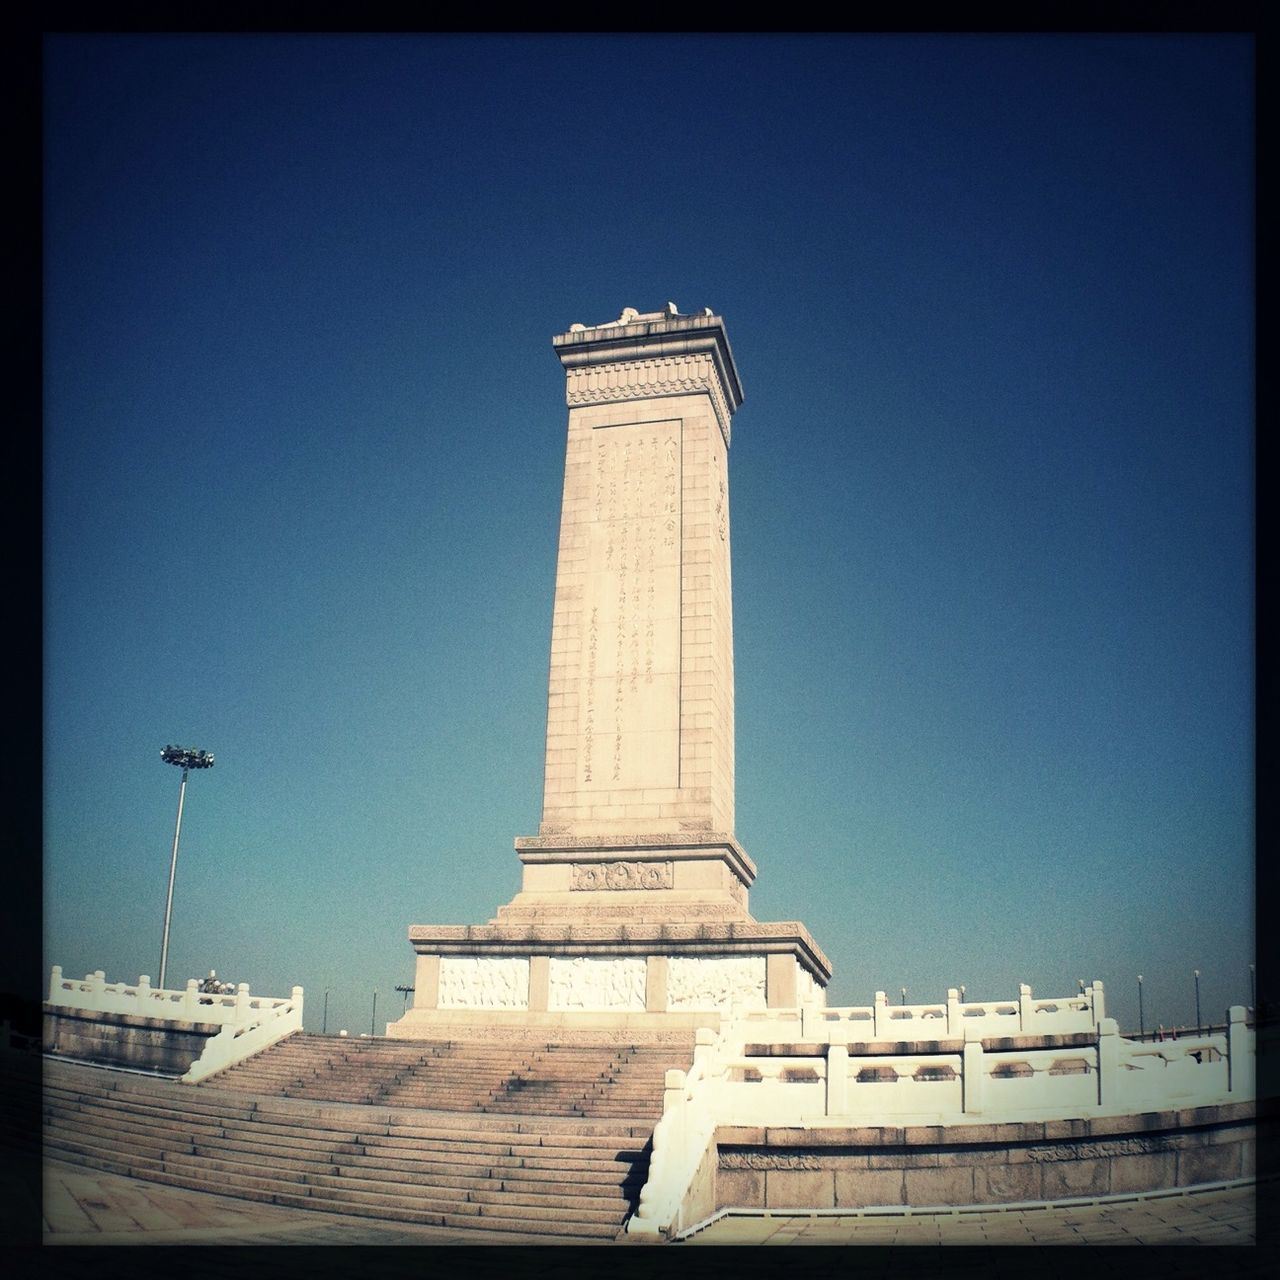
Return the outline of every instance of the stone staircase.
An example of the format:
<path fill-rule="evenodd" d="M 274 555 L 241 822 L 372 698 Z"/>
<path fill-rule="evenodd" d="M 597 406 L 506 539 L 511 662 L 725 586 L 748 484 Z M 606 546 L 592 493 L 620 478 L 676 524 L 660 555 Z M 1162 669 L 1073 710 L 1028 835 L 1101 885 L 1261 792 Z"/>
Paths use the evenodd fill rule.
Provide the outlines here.
<path fill-rule="evenodd" d="M 647 1176 L 649 1139 L 661 1108 L 662 1071 L 688 1058 L 670 1046 L 534 1045 L 501 1047 L 472 1042 L 343 1041 L 300 1033 L 199 1086 L 46 1058 L 43 1107 L 45 1151 L 52 1158 L 150 1181 L 306 1209 L 448 1227 L 554 1238 L 611 1239 L 619 1233 Z"/>
<path fill-rule="evenodd" d="M 687 1064 L 692 1045 L 685 1051 L 668 1045 L 530 1043 L 522 1045 L 468 1041 L 349 1040 L 297 1033 L 258 1055 L 206 1081 L 200 1088 L 223 1088 L 302 1099 L 464 1112 L 642 1120 L 655 1124 L 661 1113 L 665 1069 Z"/>

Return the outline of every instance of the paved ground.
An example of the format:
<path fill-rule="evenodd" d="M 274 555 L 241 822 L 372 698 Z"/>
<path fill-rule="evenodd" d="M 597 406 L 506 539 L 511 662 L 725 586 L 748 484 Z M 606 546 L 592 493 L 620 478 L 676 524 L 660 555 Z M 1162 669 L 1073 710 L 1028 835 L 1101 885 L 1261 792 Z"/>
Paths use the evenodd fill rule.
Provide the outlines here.
<path fill-rule="evenodd" d="M 299 1245 L 546 1244 L 547 1237 L 509 1233 L 476 1232 L 298 1210 L 158 1184 L 47 1160 L 44 1164 L 42 1226 L 46 1245 L 163 1245 L 167 1244 L 256 1245 Z M 556 1244 L 577 1244 L 572 1238 L 554 1238 Z"/>
<path fill-rule="evenodd" d="M 724 1218 L 678 1246 L 782 1244 L 821 1245 L 1012 1245 L 1016 1244 L 1249 1245 L 1255 1243 L 1254 1187 L 1250 1186 L 1063 1207 L 992 1210 L 757 1216 Z M 249 1245 L 468 1245 L 497 1243 L 494 1234 L 418 1226 L 296 1210 L 145 1182 L 49 1160 L 45 1162 L 42 1215 L 46 1245 L 180 1244 Z M 574 1243 L 568 1239 L 503 1234 L 501 1242 L 518 1245 Z"/>

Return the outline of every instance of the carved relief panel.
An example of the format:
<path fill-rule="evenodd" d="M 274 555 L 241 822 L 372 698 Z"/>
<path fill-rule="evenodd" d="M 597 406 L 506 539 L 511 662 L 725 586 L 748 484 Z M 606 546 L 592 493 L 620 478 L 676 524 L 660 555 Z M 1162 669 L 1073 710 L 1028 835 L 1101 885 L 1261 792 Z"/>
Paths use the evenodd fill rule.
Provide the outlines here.
<path fill-rule="evenodd" d="M 529 1001 L 529 962 L 527 958 L 509 957 L 446 957 L 441 958 L 440 966 L 438 1006 L 444 1008 L 528 1009 Z"/>
<path fill-rule="evenodd" d="M 570 890 L 585 891 L 651 889 L 670 889 L 673 885 L 673 864 L 669 862 L 620 861 L 608 863 L 573 864 Z"/>
<path fill-rule="evenodd" d="M 673 957 L 668 961 L 667 1010 L 699 1009 L 727 1011 L 736 1004 L 739 1009 L 764 1009 L 766 1005 L 766 961 L 764 956 L 734 957 Z"/>
<path fill-rule="evenodd" d="M 552 1010 L 613 1010 L 643 1012 L 645 1007 L 646 960 L 641 957 L 594 958 L 584 957 L 562 958 L 552 957 L 549 964 L 548 1008 Z"/>

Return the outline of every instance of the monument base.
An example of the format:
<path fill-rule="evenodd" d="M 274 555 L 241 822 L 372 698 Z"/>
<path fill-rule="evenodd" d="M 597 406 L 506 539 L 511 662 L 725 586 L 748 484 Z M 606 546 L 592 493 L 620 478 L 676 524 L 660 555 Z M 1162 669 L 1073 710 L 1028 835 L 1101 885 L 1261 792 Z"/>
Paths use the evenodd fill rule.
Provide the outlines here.
<path fill-rule="evenodd" d="M 823 1003 L 831 966 L 802 923 L 756 921 L 748 911 L 748 890 L 757 868 L 731 833 L 699 830 L 595 837 L 559 832 L 515 840 L 523 872 L 521 890 L 484 926 L 411 926 L 408 936 L 417 954 L 414 1007 L 386 1029 L 392 1037 L 453 1038 L 458 1035 L 513 1034 L 523 1028 L 543 1032 L 610 1031 L 646 1038 L 672 1032 L 685 1040 L 696 1026 L 718 1027 L 721 1014 Z"/>
<path fill-rule="evenodd" d="M 437 1038 L 529 1028 L 544 1031 L 595 1030 L 649 1037 L 667 1031 L 684 1033 L 698 1026 L 718 1027 L 722 1013 L 823 1003 L 831 965 L 800 922 L 647 922 L 612 923 L 491 924 L 482 926 L 413 926 L 409 936 L 417 955 L 414 1007 L 386 1028 L 388 1037 Z"/>

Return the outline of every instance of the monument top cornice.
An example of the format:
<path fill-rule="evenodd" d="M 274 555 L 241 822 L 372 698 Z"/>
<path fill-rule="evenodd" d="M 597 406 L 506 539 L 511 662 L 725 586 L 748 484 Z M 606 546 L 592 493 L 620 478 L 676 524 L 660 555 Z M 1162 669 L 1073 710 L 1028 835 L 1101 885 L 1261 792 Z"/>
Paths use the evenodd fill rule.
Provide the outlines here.
<path fill-rule="evenodd" d="M 695 315 L 682 315 L 670 301 L 663 311 L 641 313 L 632 308 L 624 308 L 618 319 L 591 326 L 574 323 L 567 332 L 553 336 L 552 343 L 564 368 L 568 370 L 626 361 L 694 355 L 710 355 L 714 362 L 730 413 L 734 413 L 743 401 L 743 391 L 722 319 L 708 308 Z"/>

